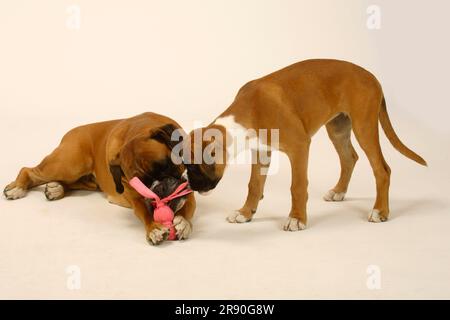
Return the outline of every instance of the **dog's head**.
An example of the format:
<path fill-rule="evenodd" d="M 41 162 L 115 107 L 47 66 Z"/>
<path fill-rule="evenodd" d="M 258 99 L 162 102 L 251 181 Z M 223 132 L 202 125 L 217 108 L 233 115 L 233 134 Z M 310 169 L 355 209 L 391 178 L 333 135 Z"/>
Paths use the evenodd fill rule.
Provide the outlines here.
<path fill-rule="evenodd" d="M 183 159 L 186 167 L 189 184 L 192 190 L 198 191 L 201 194 L 205 194 L 214 189 L 223 176 L 226 164 L 226 157 L 227 155 L 225 139 L 225 132 L 223 127 L 209 127 L 196 129 L 191 132 L 186 142 L 190 144 L 188 148 L 191 154 L 184 154 Z"/>
<path fill-rule="evenodd" d="M 171 150 L 176 143 L 171 140 L 171 133 L 178 128 L 172 124 L 168 124 L 137 136 L 131 139 L 124 144 L 114 159 L 110 161 L 109 168 L 113 178 L 117 193 L 124 193 L 124 181 L 129 181 L 132 177 L 137 177 L 148 187 L 156 186 L 164 182 L 168 187 L 173 181 L 166 178 L 171 178 L 181 180 L 185 168 L 181 160 L 178 165 L 172 161 L 171 154 Z"/>

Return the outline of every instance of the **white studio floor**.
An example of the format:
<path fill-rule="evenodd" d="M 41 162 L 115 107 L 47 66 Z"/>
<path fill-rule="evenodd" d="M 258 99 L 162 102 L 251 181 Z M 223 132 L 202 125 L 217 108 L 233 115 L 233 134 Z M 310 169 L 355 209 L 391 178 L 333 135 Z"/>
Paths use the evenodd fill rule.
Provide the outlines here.
<path fill-rule="evenodd" d="M 281 157 L 279 174 L 267 178 L 265 197 L 253 221 L 242 225 L 229 224 L 224 220 L 230 211 L 239 208 L 245 198 L 249 167 L 231 166 L 213 194 L 207 197 L 197 196 L 198 209 L 195 215 L 193 236 L 187 241 L 167 243 L 158 247 L 149 246 L 145 240 L 143 227 L 130 210 L 109 204 L 100 193 L 77 192 L 66 198 L 53 202 L 46 201 L 42 190 L 31 191 L 26 198 L 15 201 L 0 200 L 0 298 L 51 298 L 74 299 L 81 298 L 208 299 L 267 299 L 352 298 L 373 299 L 450 298 L 450 262 L 449 147 L 449 139 L 428 128 L 398 124 L 399 115 L 390 117 L 401 139 L 430 162 L 428 168 L 421 167 L 397 153 L 382 136 L 384 154 L 392 169 L 391 194 L 391 220 L 381 224 L 367 223 L 366 217 L 374 202 L 375 183 L 367 159 L 358 147 L 360 159 L 355 170 L 346 201 L 339 203 L 322 202 L 322 195 L 335 183 L 338 176 L 338 159 L 322 129 L 314 139 L 310 157 L 309 224 L 306 230 L 293 233 L 283 232 L 281 227 L 289 211 L 289 168 L 285 156 Z M 3 146 L 0 177 L 2 187 L 14 179 L 20 167 L 32 165 L 54 147 L 62 134 L 69 127 L 58 121 L 55 127 L 37 128 L 34 119 L 21 118 L 20 123 L 8 118 L 0 128 Z M 66 284 L 71 276 L 71 265 L 80 271 L 80 289 L 74 289 Z M 379 287 L 366 286 L 375 274 Z"/>

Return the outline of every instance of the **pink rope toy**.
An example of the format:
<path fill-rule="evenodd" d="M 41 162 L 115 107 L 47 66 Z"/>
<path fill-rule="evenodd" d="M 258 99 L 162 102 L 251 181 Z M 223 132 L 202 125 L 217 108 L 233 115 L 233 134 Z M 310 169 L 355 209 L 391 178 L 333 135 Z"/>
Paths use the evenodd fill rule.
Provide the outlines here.
<path fill-rule="evenodd" d="M 154 221 L 162 224 L 170 229 L 168 240 L 176 240 L 176 233 L 175 229 L 173 225 L 174 214 L 173 210 L 166 204 L 171 200 L 186 195 L 192 192 L 192 190 L 186 188 L 189 182 L 185 182 L 178 186 L 174 192 L 168 196 L 162 199 L 159 198 L 159 196 L 149 189 L 138 177 L 134 177 L 128 183 L 140 194 L 144 197 L 155 200 L 151 202 L 154 207 Z"/>

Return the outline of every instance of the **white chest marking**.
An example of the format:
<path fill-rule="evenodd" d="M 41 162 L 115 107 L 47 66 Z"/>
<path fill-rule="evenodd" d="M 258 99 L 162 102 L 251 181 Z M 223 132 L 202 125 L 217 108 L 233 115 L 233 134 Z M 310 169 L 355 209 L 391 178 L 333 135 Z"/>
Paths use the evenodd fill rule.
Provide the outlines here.
<path fill-rule="evenodd" d="M 262 129 L 265 132 L 261 132 L 261 129 L 257 130 L 253 128 L 246 128 L 240 124 L 236 122 L 234 116 L 230 115 L 216 119 L 214 124 L 224 126 L 228 134 L 232 137 L 232 143 L 228 146 L 227 150 L 232 159 L 240 155 L 242 151 L 249 149 L 256 150 L 271 150 L 271 146 L 266 144 L 267 140 L 267 129 Z M 263 143 L 262 139 L 261 134 L 265 134 L 266 139 Z"/>

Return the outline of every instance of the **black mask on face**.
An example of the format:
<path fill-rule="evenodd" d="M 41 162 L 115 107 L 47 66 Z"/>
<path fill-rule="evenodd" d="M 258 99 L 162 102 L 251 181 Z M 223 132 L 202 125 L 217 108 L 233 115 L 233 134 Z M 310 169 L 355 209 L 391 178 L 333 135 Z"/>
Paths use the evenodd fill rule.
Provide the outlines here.
<path fill-rule="evenodd" d="M 150 188 L 155 194 L 157 194 L 160 199 L 164 198 L 168 196 L 173 193 L 178 186 L 182 184 L 185 180 L 172 177 L 164 177 L 161 181 L 155 181 Z M 182 196 L 169 201 L 168 206 L 172 209 L 174 213 L 178 211 L 184 205 L 187 196 Z M 150 212 L 153 213 L 153 207 L 151 203 L 153 201 L 150 199 L 146 199 L 146 204 Z"/>

